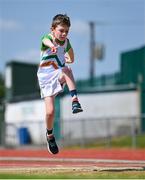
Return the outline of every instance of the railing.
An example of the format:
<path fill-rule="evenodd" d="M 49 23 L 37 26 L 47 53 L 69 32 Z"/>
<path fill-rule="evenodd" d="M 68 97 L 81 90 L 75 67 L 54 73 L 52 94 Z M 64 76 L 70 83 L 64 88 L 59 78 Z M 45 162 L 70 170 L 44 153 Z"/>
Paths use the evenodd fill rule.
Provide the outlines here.
<path fill-rule="evenodd" d="M 107 146 L 110 147 L 112 146 L 112 139 L 115 137 L 127 136 L 131 138 L 131 144 L 132 149 L 137 147 L 137 135 L 141 134 L 141 118 L 145 118 L 145 114 L 141 116 L 123 117 L 122 116 L 112 117 L 105 117 L 85 119 L 75 119 L 77 120 L 66 119 L 60 120 L 60 135 L 57 140 L 61 146 L 68 146 L 75 145 L 84 146 L 84 147 L 88 144 L 102 142 Z M 2 143 L 3 146 L 12 146 L 14 147 L 24 145 L 32 145 L 44 147 L 42 146 L 46 144 L 45 131 L 45 122 L 41 121 L 34 122 L 26 121 L 28 122 L 19 123 L 13 124 L 15 123 L 7 123 L 3 124 L 3 130 L 1 133 L 3 138 Z M 25 133 L 21 131 L 25 129 Z"/>
<path fill-rule="evenodd" d="M 145 116 L 139 117 L 134 117 L 136 116 L 130 117 L 123 117 L 119 116 L 117 117 L 104 117 L 93 119 L 89 118 L 91 119 L 71 120 L 63 120 L 62 123 L 62 128 L 63 144 L 68 145 L 72 145 L 79 144 L 83 146 L 93 143 L 94 144 L 98 142 L 102 142 L 108 146 L 110 147 L 111 145 L 112 138 L 117 137 L 126 136 L 131 137 L 131 145 L 133 148 L 137 147 L 137 142 L 136 136 L 140 134 L 141 134 L 140 121 L 141 118 L 145 118 Z"/>

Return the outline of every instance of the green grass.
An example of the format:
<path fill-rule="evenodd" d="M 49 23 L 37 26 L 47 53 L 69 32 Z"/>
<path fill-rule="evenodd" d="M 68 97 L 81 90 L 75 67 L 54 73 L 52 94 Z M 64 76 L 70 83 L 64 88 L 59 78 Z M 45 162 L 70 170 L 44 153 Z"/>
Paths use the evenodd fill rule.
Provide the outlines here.
<path fill-rule="evenodd" d="M 94 140 L 94 143 L 89 143 L 83 146 L 86 148 L 102 148 L 106 147 L 117 148 L 132 148 L 134 146 L 132 137 L 128 136 L 121 136 L 119 137 L 114 137 L 106 138 L 105 140 L 105 138 L 101 140 L 102 139 L 98 139 Z M 139 135 L 135 136 L 135 147 L 138 148 L 145 148 L 145 135 Z M 73 146 L 65 147 L 68 148 L 75 149 L 80 148 L 80 145 L 77 145 Z"/>
<path fill-rule="evenodd" d="M 42 173 L 32 173 L 31 171 L 31 174 L 17 174 L 19 173 L 12 174 L 0 173 L 0 179 L 122 179 L 142 179 L 140 178 L 144 179 L 145 177 L 145 171 L 131 171 L 113 172 L 108 171 L 100 172 L 93 171 L 85 172 L 77 172 L 74 171 L 70 172 L 60 172 L 46 173 L 48 174 Z"/>
<path fill-rule="evenodd" d="M 117 138 L 113 138 L 111 144 L 113 147 L 132 147 L 133 143 L 133 141 L 132 137 L 124 136 L 123 137 Z M 135 143 L 137 148 L 145 148 L 145 142 L 144 144 L 145 135 L 137 135 L 135 138 Z"/>

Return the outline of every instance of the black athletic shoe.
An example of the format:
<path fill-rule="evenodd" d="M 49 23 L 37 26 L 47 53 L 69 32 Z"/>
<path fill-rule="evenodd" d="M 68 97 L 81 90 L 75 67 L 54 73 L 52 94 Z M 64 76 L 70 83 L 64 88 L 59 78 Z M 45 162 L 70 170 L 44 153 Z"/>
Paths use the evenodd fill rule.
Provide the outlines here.
<path fill-rule="evenodd" d="M 54 135 L 49 135 L 49 137 L 47 133 L 46 132 L 47 143 L 47 147 L 48 151 L 52 154 L 57 154 L 59 151 L 58 147 L 56 143 Z"/>
<path fill-rule="evenodd" d="M 73 101 L 72 104 L 72 112 L 73 114 L 78 113 L 83 111 L 83 109 L 81 107 L 80 103 L 77 101 Z"/>

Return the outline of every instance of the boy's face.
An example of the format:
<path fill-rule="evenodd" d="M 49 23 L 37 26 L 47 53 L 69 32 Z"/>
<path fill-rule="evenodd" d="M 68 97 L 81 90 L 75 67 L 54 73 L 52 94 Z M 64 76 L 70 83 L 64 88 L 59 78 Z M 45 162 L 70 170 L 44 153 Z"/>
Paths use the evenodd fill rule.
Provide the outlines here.
<path fill-rule="evenodd" d="M 69 27 L 65 25 L 58 25 L 54 28 L 52 28 L 52 32 L 53 32 L 55 38 L 61 41 L 64 41 L 67 37 L 69 31 Z"/>

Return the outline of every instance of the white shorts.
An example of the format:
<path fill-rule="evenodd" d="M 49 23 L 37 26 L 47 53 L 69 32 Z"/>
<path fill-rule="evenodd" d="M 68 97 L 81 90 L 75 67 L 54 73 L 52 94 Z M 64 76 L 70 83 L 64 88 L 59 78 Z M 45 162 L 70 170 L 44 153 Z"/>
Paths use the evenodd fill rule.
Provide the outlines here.
<path fill-rule="evenodd" d="M 62 69 L 54 69 L 53 66 L 48 66 L 46 67 L 39 67 L 37 74 L 39 85 L 40 86 L 41 98 L 44 98 L 48 96 L 52 96 L 56 95 L 64 90 L 63 89 L 63 88 L 59 80 L 60 77 L 62 73 Z"/>

